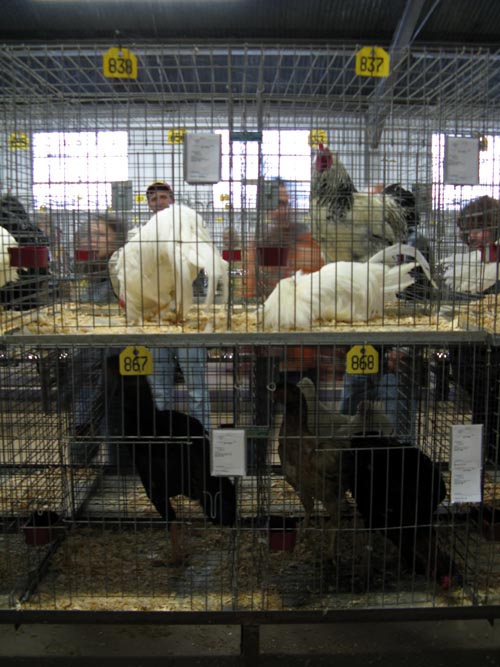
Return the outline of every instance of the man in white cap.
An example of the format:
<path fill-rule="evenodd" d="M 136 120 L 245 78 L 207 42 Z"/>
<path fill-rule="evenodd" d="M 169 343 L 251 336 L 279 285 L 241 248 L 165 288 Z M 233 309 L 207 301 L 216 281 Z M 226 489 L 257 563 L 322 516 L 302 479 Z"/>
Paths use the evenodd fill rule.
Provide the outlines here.
<path fill-rule="evenodd" d="M 152 213 L 157 213 L 169 207 L 175 200 L 173 190 L 167 182 L 157 181 L 151 183 L 146 190 L 146 195 L 149 208 Z"/>
<path fill-rule="evenodd" d="M 189 348 L 156 348 L 152 350 L 154 366 L 153 374 L 147 376 L 158 410 L 171 410 L 173 406 L 173 389 L 176 377 L 183 376 L 188 392 L 188 403 L 190 416 L 198 419 L 207 430 L 211 428 L 210 419 L 210 399 L 207 375 L 206 371 L 207 351 L 203 348 L 193 347 Z M 175 202 L 173 189 L 167 182 L 155 181 L 149 185 L 146 191 L 147 202 L 151 212 L 155 214 L 169 207 Z"/>

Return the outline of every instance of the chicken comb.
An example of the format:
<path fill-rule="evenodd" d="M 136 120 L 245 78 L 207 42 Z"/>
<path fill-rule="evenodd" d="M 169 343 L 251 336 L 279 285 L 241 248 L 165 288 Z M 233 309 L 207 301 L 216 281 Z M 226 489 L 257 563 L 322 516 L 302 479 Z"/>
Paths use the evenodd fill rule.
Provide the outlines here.
<path fill-rule="evenodd" d="M 318 152 L 316 158 L 316 169 L 318 172 L 322 172 L 326 171 L 331 168 L 333 162 L 333 158 L 331 152 L 328 147 L 324 147 L 324 145 L 320 143 L 318 146 Z"/>

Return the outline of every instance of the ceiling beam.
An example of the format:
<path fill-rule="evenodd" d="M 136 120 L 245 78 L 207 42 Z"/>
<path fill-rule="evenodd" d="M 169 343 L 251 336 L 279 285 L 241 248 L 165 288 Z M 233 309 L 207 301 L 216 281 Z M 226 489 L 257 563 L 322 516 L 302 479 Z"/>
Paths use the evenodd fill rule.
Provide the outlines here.
<path fill-rule="evenodd" d="M 411 44 L 419 18 L 426 0 L 407 0 L 402 16 L 395 30 L 391 45 L 389 49 L 390 61 L 390 73 L 388 77 L 380 79 L 372 95 L 371 103 L 366 116 L 366 135 L 369 146 L 374 149 L 378 147 L 387 117 L 390 111 L 390 105 L 386 99 L 395 84 L 397 67 L 405 56 L 407 47 Z"/>

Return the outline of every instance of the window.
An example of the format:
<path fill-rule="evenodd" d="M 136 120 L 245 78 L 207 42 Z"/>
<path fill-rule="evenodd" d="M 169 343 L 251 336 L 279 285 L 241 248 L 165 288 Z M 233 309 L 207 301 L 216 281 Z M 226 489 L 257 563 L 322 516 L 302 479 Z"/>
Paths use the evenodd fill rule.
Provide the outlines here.
<path fill-rule="evenodd" d="M 96 131 L 94 132 L 45 132 L 35 133 L 33 137 L 33 185 L 35 208 L 45 207 L 55 209 L 77 209 L 104 210 L 111 206 L 111 182 L 116 181 L 123 181 L 128 179 L 128 137 L 126 131 Z"/>
<path fill-rule="evenodd" d="M 257 184 L 259 175 L 266 179 L 281 178 L 285 181 L 294 182 L 296 186 L 293 191 L 294 200 L 291 204 L 297 208 L 308 208 L 311 176 L 311 149 L 309 143 L 309 130 L 268 130 L 262 132 L 261 161 L 259 166 L 259 141 L 234 141 L 230 143 L 228 131 L 221 131 L 222 139 L 222 180 L 213 187 L 214 207 L 223 208 L 223 201 L 228 201 L 230 196 L 233 208 L 255 208 L 257 199 Z"/>

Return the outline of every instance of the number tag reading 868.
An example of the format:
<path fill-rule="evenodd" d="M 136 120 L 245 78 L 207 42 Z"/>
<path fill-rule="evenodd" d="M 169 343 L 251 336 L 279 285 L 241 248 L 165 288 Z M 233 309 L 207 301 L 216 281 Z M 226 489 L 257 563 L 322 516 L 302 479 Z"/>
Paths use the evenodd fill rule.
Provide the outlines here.
<path fill-rule="evenodd" d="M 119 369 L 121 375 L 148 375 L 153 373 L 153 361 L 151 352 L 146 348 L 142 346 L 130 346 L 121 351 L 119 358 Z"/>
<path fill-rule="evenodd" d="M 347 374 L 374 374 L 379 372 L 379 355 L 377 350 L 371 345 L 355 345 L 348 351 L 346 361 L 346 370 Z"/>

